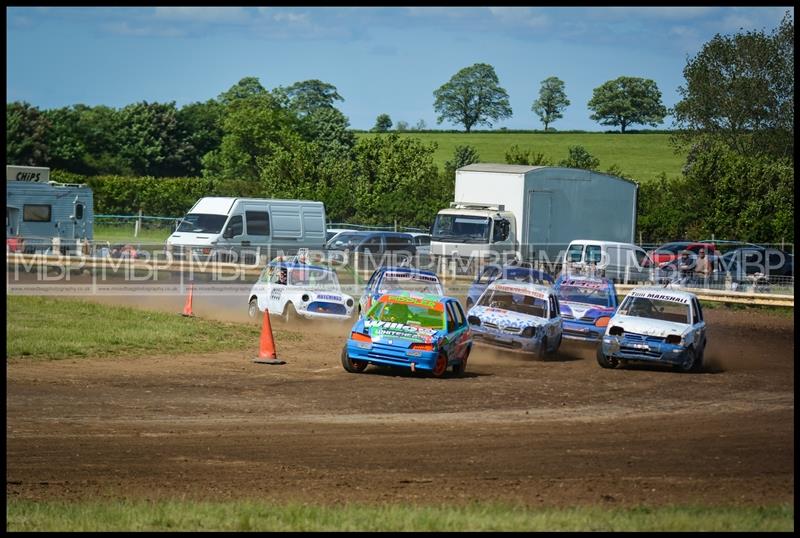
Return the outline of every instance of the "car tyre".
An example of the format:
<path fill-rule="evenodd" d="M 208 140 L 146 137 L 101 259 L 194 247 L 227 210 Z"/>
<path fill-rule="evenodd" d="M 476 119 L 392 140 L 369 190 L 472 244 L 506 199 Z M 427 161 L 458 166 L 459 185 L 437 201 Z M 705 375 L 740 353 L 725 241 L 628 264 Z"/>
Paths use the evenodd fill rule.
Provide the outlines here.
<path fill-rule="evenodd" d="M 685 360 L 680 364 L 676 365 L 676 369 L 682 372 L 691 372 L 696 371 L 697 358 L 698 356 L 695 349 L 691 346 L 687 351 Z"/>
<path fill-rule="evenodd" d="M 557 355 L 559 349 L 562 342 L 563 335 L 559 333 L 558 339 L 552 350 L 549 350 L 545 349 L 545 354 L 548 356 L 552 357 L 556 355 Z"/>
<path fill-rule="evenodd" d="M 259 312 L 258 303 L 257 305 L 257 300 L 254 296 L 250 301 L 248 305 L 248 314 L 251 319 L 255 319 L 257 316 Z"/>
<path fill-rule="evenodd" d="M 448 362 L 447 356 L 444 352 L 440 352 L 438 356 L 431 372 L 432 376 L 436 378 L 440 378 L 443 377 L 447 370 Z"/>
<path fill-rule="evenodd" d="M 347 346 L 345 345 L 342 350 L 341 359 L 342 365 L 345 370 L 350 373 L 361 373 L 365 370 L 368 365 L 367 361 L 355 361 L 350 358 L 347 351 Z"/>
<path fill-rule="evenodd" d="M 287 302 L 282 313 L 281 317 L 284 323 L 291 323 L 295 322 L 299 320 L 299 316 L 298 316 L 295 308 L 291 302 Z"/>
<path fill-rule="evenodd" d="M 534 354 L 537 359 L 542 360 L 546 358 L 547 352 L 547 337 L 543 336 L 535 350 Z"/>
<path fill-rule="evenodd" d="M 468 347 L 464 355 L 461 360 L 458 364 L 453 365 L 452 370 L 455 375 L 462 378 L 465 373 L 467 365 L 468 358 L 472 347 Z"/>
<path fill-rule="evenodd" d="M 471 309 L 474 305 L 473 301 L 468 297 L 466 301 L 466 307 L 467 311 Z"/>
<path fill-rule="evenodd" d="M 617 368 L 620 364 L 619 360 L 615 358 L 610 356 L 606 356 L 602 351 L 602 345 L 599 345 L 597 349 L 596 356 L 597 361 L 600 366 L 604 368 L 611 369 Z"/>

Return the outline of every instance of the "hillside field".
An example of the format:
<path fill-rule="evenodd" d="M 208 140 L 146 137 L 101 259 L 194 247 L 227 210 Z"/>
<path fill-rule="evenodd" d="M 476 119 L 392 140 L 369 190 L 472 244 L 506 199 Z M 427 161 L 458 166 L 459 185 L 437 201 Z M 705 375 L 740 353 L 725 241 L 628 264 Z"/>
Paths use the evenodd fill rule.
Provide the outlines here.
<path fill-rule="evenodd" d="M 599 171 L 605 171 L 615 163 L 627 174 L 637 181 L 645 182 L 655 179 L 662 171 L 669 177 L 678 176 L 685 161 L 685 155 L 676 153 L 669 141 L 670 133 L 627 133 L 623 135 L 615 133 L 513 133 L 491 132 L 458 133 L 446 132 L 401 132 L 400 137 L 417 137 L 427 143 L 436 142 L 438 147 L 434 155 L 435 162 L 441 169 L 447 160 L 451 160 L 457 145 L 471 145 L 476 149 L 482 162 L 505 163 L 505 154 L 511 146 L 518 145 L 521 149 L 543 154 L 555 163 L 567 157 L 569 146 L 581 145 L 600 161 Z M 356 137 L 373 137 L 381 134 L 361 132 Z"/>

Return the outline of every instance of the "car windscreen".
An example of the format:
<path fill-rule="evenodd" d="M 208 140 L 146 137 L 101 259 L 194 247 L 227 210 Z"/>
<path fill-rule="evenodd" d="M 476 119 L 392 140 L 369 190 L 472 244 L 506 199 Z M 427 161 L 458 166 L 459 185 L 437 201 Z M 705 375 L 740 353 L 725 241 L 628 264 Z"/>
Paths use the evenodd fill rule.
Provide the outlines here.
<path fill-rule="evenodd" d="M 438 214 L 436 217 L 433 228 L 432 239 L 440 241 L 471 242 L 488 242 L 489 238 L 490 225 L 491 219 L 485 217 L 466 215 Z"/>
<path fill-rule="evenodd" d="M 688 304 L 674 301 L 662 300 L 630 296 L 625 299 L 618 312 L 621 315 L 654 319 L 664 321 L 688 324 L 690 323 L 690 313 Z"/>
<path fill-rule="evenodd" d="M 289 271 L 288 282 L 290 286 L 296 286 L 306 288 L 310 288 L 332 290 L 339 290 L 340 288 L 338 279 L 336 273 L 332 271 L 319 268 L 293 268 Z"/>
<path fill-rule="evenodd" d="M 411 326 L 415 326 L 432 329 L 441 330 L 444 328 L 444 314 L 443 309 L 438 308 L 439 305 L 433 307 L 420 304 L 391 302 L 391 298 L 389 301 L 378 303 L 369 313 L 369 318 L 390 323 L 398 323 Z"/>
<path fill-rule="evenodd" d="M 516 294 L 496 289 L 490 289 L 482 295 L 477 304 L 483 306 L 502 309 L 538 317 L 547 318 L 547 303 L 545 300 L 528 295 L 520 294 Z"/>
<path fill-rule="evenodd" d="M 610 296 L 607 289 L 603 289 L 580 286 L 560 286 L 558 293 L 559 300 L 566 302 L 571 302 L 582 303 L 606 307 L 611 306 Z"/>
<path fill-rule="evenodd" d="M 224 224 L 227 219 L 226 215 L 190 213 L 183 218 L 177 230 L 179 232 L 202 233 L 210 233 L 215 234 L 220 233 Z"/>

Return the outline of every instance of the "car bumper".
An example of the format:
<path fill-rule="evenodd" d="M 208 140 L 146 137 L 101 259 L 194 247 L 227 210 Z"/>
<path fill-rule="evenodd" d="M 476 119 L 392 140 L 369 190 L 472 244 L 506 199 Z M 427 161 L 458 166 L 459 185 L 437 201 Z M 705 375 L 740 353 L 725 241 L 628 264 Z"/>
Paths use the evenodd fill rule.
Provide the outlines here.
<path fill-rule="evenodd" d="M 319 312 L 298 310 L 297 315 L 310 320 L 319 319 L 340 320 L 347 321 L 352 321 L 352 311 L 347 314 L 338 314 Z"/>
<path fill-rule="evenodd" d="M 565 340 L 593 343 L 598 343 L 602 338 L 605 331 L 605 327 L 598 327 L 591 323 L 587 323 L 575 321 L 570 321 L 562 320 L 562 335 Z"/>
<path fill-rule="evenodd" d="M 470 325 L 473 335 L 474 342 L 486 344 L 496 347 L 531 353 L 536 352 L 540 342 L 540 337 L 536 336 L 528 338 L 503 332 L 499 330 L 476 325 Z"/>
<path fill-rule="evenodd" d="M 623 360 L 638 361 L 642 361 L 654 363 L 675 365 L 683 363 L 686 358 L 687 349 L 679 345 L 663 343 L 655 344 L 651 343 L 647 345 L 647 349 L 636 349 L 621 346 L 620 339 L 610 336 L 604 336 L 601 345 L 603 353 L 607 356 Z"/>
<path fill-rule="evenodd" d="M 432 370 L 438 356 L 438 351 L 428 351 L 412 350 L 380 344 L 347 340 L 347 353 L 351 360 L 357 360 L 366 361 L 372 364 L 400 367 L 413 368 L 423 370 Z"/>

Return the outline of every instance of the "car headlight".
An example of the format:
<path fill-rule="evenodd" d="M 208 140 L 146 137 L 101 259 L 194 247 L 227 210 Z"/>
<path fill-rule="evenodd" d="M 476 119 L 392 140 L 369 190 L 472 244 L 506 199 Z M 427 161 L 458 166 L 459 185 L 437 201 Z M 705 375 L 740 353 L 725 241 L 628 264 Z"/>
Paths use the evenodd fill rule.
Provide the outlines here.
<path fill-rule="evenodd" d="M 665 342 L 668 344 L 676 345 L 680 345 L 682 343 L 682 339 L 680 335 L 671 334 L 666 337 Z"/>
<path fill-rule="evenodd" d="M 468 323 L 471 325 L 481 326 L 481 321 L 479 317 L 473 315 L 469 315 L 471 316 L 468 316 Z"/>
<path fill-rule="evenodd" d="M 301 298 L 303 302 L 308 302 L 310 298 L 308 294 L 303 294 Z"/>
<path fill-rule="evenodd" d="M 622 335 L 624 331 L 622 327 L 618 326 L 612 326 L 609 330 L 608 334 L 612 336 L 620 336 Z"/>
<path fill-rule="evenodd" d="M 521 336 L 526 337 L 524 338 L 529 338 L 533 337 L 536 333 L 537 328 L 533 326 L 528 326 L 530 327 L 527 327 L 522 331 Z"/>
<path fill-rule="evenodd" d="M 352 307 L 354 305 L 354 301 L 351 299 L 347 299 L 346 304 L 348 308 Z"/>

